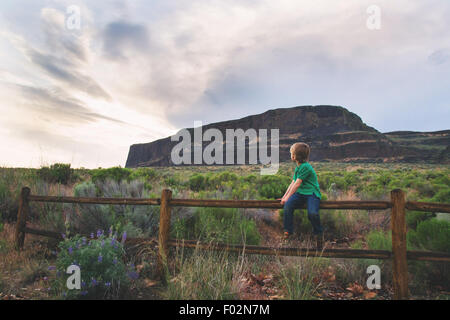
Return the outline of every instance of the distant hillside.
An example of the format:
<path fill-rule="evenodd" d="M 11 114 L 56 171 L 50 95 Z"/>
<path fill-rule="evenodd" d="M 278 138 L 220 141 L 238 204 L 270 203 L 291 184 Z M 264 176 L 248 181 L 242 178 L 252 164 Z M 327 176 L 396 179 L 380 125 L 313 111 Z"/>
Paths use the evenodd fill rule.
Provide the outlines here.
<path fill-rule="evenodd" d="M 203 132 L 210 128 L 215 128 L 221 131 L 225 138 L 225 129 L 265 129 L 270 133 L 270 129 L 278 128 L 280 135 L 280 146 L 279 153 L 281 162 L 290 160 L 289 147 L 294 143 L 300 141 L 308 143 L 311 147 L 310 161 L 370 162 L 406 162 L 427 161 L 437 163 L 448 163 L 449 131 L 442 131 L 431 133 L 409 132 L 392 132 L 384 134 L 365 124 L 359 116 L 340 106 L 321 106 L 302 106 L 269 110 L 263 113 L 238 119 L 209 124 L 202 127 Z M 174 164 L 170 160 L 172 148 L 179 142 L 174 142 L 169 137 L 148 143 L 131 145 L 125 167 L 160 166 L 170 166 Z M 248 144 L 246 154 L 246 163 L 248 163 Z M 193 138 L 193 127 L 188 129 Z M 203 142 L 203 148 L 210 143 Z M 224 147 L 224 160 L 226 155 Z"/>
<path fill-rule="evenodd" d="M 403 152 L 404 159 L 402 160 L 409 162 L 426 161 L 434 163 L 448 163 L 450 158 L 450 130 L 442 130 L 444 131 L 426 132 L 404 131 L 397 131 L 384 133 L 387 137 L 397 144 L 399 149 Z"/>

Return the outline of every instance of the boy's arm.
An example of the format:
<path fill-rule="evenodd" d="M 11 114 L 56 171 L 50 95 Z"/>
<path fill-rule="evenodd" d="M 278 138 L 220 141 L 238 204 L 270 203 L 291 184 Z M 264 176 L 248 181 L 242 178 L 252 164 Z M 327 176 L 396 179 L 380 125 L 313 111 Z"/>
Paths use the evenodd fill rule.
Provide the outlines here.
<path fill-rule="evenodd" d="M 281 200 L 283 202 L 287 201 L 289 199 L 291 195 L 295 193 L 300 186 L 302 182 L 302 180 L 301 179 L 297 179 L 295 182 L 293 181 L 292 180 L 291 184 L 285 194 Z"/>
<path fill-rule="evenodd" d="M 286 196 L 289 192 L 289 191 L 292 187 L 292 186 L 295 182 L 296 181 L 292 180 L 290 185 L 288 187 L 285 193 L 281 199 L 287 198 L 286 197 Z"/>
<path fill-rule="evenodd" d="M 289 186 L 286 190 L 286 191 L 281 199 L 277 199 L 280 200 L 285 199 L 287 195 L 289 192 L 290 189 L 291 191 L 292 186 L 295 182 L 296 181 L 292 180 L 290 185 Z"/>

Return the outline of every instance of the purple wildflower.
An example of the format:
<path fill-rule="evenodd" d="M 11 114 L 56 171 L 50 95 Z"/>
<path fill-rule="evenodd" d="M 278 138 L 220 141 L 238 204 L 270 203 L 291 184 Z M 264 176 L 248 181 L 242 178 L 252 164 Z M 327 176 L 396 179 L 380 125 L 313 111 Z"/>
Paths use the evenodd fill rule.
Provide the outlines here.
<path fill-rule="evenodd" d="M 86 285 L 85 281 L 82 281 L 81 284 L 82 287 L 85 287 Z"/>
<path fill-rule="evenodd" d="M 97 237 L 100 237 L 103 233 L 103 231 L 102 230 L 98 230 L 97 233 Z"/>
<path fill-rule="evenodd" d="M 113 264 L 116 265 L 118 261 L 117 258 L 114 258 L 113 260 Z"/>
<path fill-rule="evenodd" d="M 81 294 L 82 295 L 84 296 L 87 295 L 88 291 L 82 291 Z"/>
<path fill-rule="evenodd" d="M 101 264 L 102 260 L 102 255 L 99 255 L 98 258 L 98 262 L 100 262 Z"/>
<path fill-rule="evenodd" d="M 95 238 L 94 237 L 94 233 L 91 233 L 90 236 L 91 239 Z"/>
<path fill-rule="evenodd" d="M 52 270 L 56 270 L 56 267 L 54 266 L 49 266 L 48 269 L 50 272 Z"/>
<path fill-rule="evenodd" d="M 61 235 L 63 239 L 66 239 L 66 236 L 63 232 Z"/>
<path fill-rule="evenodd" d="M 101 245 L 102 249 L 104 246 L 105 242 L 106 241 L 102 240 Z"/>
<path fill-rule="evenodd" d="M 99 283 L 94 279 L 92 279 L 92 285 L 95 286 Z"/>
<path fill-rule="evenodd" d="M 122 243 L 123 245 L 127 237 L 127 233 L 125 230 L 122 236 L 122 241 L 121 241 Z"/>
<path fill-rule="evenodd" d="M 128 272 L 128 277 L 133 280 L 139 279 L 137 278 L 139 277 L 138 273 L 134 272 L 135 271 L 132 271 Z"/>
<path fill-rule="evenodd" d="M 111 286 L 111 282 L 106 282 L 105 285 L 106 286 L 108 287 Z"/>
<path fill-rule="evenodd" d="M 73 253 L 73 249 L 74 248 L 70 247 L 68 249 L 69 254 L 72 254 Z"/>
<path fill-rule="evenodd" d="M 86 241 L 87 241 L 86 237 L 83 237 L 82 240 L 83 245 L 86 245 Z"/>
<path fill-rule="evenodd" d="M 42 279 L 45 281 L 49 280 L 48 279 L 48 277 L 46 276 Z"/>

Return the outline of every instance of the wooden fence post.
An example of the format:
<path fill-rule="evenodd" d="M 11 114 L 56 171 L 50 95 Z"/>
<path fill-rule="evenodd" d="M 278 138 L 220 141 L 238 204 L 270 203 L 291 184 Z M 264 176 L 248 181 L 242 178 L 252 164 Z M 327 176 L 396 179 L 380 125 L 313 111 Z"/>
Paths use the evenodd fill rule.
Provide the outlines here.
<path fill-rule="evenodd" d="M 404 299 L 408 299 L 409 295 L 408 290 L 408 278 L 407 257 L 406 234 L 406 228 L 405 205 L 406 201 L 405 198 L 405 194 L 401 189 L 396 189 L 391 191 L 392 212 L 391 213 L 392 244 L 393 262 L 393 277 L 394 299 L 399 300 Z"/>
<path fill-rule="evenodd" d="M 171 216 L 171 208 L 169 202 L 172 197 L 172 191 L 168 189 L 164 189 L 161 196 L 160 213 L 160 220 L 159 231 L 158 246 L 159 250 L 158 259 L 158 273 L 161 279 L 165 282 L 166 281 L 167 259 L 169 251 L 170 224 Z"/>
<path fill-rule="evenodd" d="M 15 244 L 17 251 L 23 248 L 25 237 L 25 233 L 23 230 L 26 226 L 26 221 L 29 214 L 29 202 L 28 197 L 31 191 L 29 187 L 23 187 L 20 194 L 19 203 L 16 226 L 15 235 Z"/>

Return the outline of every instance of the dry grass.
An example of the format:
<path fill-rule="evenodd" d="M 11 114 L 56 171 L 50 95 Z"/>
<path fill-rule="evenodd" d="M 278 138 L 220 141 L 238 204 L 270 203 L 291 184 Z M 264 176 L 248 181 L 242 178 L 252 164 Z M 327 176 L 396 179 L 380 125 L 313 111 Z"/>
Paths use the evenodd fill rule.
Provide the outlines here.
<path fill-rule="evenodd" d="M 0 253 L 0 297 L 4 299 L 12 298 L 39 299 L 49 299 L 50 297 L 47 292 L 48 284 L 48 280 L 43 279 L 49 275 L 48 268 L 49 264 L 47 259 L 51 255 L 48 250 L 37 242 L 33 240 L 31 236 L 27 236 L 23 251 L 17 251 L 14 246 L 14 224 L 6 224 L 3 231 L 0 234 L 0 240 L 3 244 Z"/>

